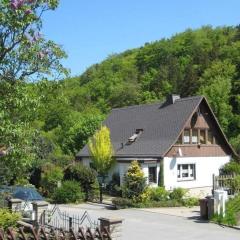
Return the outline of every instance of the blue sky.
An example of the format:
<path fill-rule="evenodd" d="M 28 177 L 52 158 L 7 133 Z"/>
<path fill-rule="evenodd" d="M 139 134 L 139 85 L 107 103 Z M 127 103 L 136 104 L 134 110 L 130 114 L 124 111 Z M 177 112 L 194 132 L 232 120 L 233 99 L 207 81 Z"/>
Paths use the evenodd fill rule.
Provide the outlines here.
<path fill-rule="evenodd" d="M 235 25 L 240 24 L 240 0 L 200 0 L 196 1 L 190 0 L 117 0 L 60 0 L 59 8 L 53 12 L 52 11 L 45 14 L 43 20 L 43 32 L 46 37 L 62 45 L 68 55 L 68 59 L 63 61 L 64 65 L 71 69 L 71 75 L 74 76 L 81 74 L 90 66 L 95 63 L 102 61 L 108 56 L 114 53 L 119 53 L 125 50 L 142 46 L 145 42 L 149 42 L 169 37 L 188 28 L 197 28 L 203 25 L 221 26 L 226 25 Z"/>

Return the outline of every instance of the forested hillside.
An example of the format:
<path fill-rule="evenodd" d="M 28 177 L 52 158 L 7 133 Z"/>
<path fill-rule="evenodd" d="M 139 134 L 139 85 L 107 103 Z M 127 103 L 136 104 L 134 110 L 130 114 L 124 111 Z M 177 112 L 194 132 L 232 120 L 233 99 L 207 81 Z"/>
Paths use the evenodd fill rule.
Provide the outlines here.
<path fill-rule="evenodd" d="M 184 97 L 199 94 L 206 96 L 221 124 L 226 134 L 238 152 L 240 151 L 240 27 L 224 27 L 214 28 L 207 26 L 197 30 L 187 30 L 170 38 L 150 43 L 146 43 L 143 47 L 127 51 L 123 53 L 109 56 L 106 60 L 89 68 L 81 76 L 57 82 L 47 81 L 30 86 L 38 90 L 36 94 L 42 96 L 38 119 L 33 124 L 40 132 L 40 136 L 37 140 L 40 147 L 39 154 L 42 158 L 59 163 L 64 163 L 73 157 L 76 152 L 85 144 L 88 138 L 99 125 L 111 108 L 120 107 L 134 104 L 145 103 L 162 100 L 170 93 L 176 93 Z"/>

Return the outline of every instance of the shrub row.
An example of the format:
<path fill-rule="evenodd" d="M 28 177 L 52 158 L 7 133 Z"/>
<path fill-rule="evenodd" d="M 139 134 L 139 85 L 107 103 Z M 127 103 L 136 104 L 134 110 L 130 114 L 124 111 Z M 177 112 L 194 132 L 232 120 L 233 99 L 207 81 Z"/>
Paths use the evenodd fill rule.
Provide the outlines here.
<path fill-rule="evenodd" d="M 128 208 L 133 207 L 137 208 L 162 207 L 172 207 L 189 206 L 187 207 L 195 206 L 199 204 L 199 202 L 198 198 L 190 197 L 186 197 L 186 190 L 181 188 L 177 188 L 175 189 L 171 192 L 166 191 L 163 187 L 158 187 L 156 188 L 148 188 L 137 198 L 129 199 L 131 198 L 117 198 L 113 199 L 112 203 L 116 206 L 117 209 L 124 208 Z"/>

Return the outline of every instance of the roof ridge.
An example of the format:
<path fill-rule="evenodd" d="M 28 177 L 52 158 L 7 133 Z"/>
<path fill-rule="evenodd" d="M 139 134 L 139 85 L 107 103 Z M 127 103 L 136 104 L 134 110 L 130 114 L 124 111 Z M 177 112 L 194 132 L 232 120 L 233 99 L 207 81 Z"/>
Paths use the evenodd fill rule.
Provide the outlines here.
<path fill-rule="evenodd" d="M 200 95 L 196 95 L 198 96 L 192 96 L 178 99 L 175 100 L 179 102 L 181 101 L 185 101 L 198 98 L 204 98 L 204 96 Z"/>
<path fill-rule="evenodd" d="M 132 108 L 136 108 L 144 106 L 149 106 L 159 104 L 163 104 L 165 101 L 158 100 L 158 101 L 151 103 L 140 104 L 127 106 L 117 108 L 113 108 L 112 111 L 115 110 L 127 109 Z M 193 96 L 182 98 L 176 100 L 177 102 L 190 100 L 193 99 L 199 98 L 203 98 L 203 96 L 199 95 L 195 96 Z"/>
<path fill-rule="evenodd" d="M 134 105 L 126 106 L 117 108 L 113 108 L 112 111 L 115 110 L 127 109 L 131 108 L 135 108 L 143 106 L 149 106 L 154 105 L 161 104 L 164 102 L 159 100 L 158 101 L 153 103 L 149 103 Z"/>

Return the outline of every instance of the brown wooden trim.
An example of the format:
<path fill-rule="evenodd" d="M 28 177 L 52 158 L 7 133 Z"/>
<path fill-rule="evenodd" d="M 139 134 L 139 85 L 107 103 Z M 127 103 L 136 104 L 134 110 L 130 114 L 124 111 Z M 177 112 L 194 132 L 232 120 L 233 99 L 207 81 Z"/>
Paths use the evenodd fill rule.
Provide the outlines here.
<path fill-rule="evenodd" d="M 191 127 L 189 134 L 190 132 L 190 137 L 189 135 L 190 139 L 190 144 L 192 144 L 192 129 Z"/>
<path fill-rule="evenodd" d="M 198 133 L 198 144 L 200 144 L 200 129 L 197 129 Z"/>
<path fill-rule="evenodd" d="M 205 142 L 207 145 L 208 141 L 208 129 L 205 129 Z"/>
<path fill-rule="evenodd" d="M 226 156 L 230 155 L 229 150 L 219 145 L 211 145 L 204 144 L 196 145 L 192 145 L 188 144 L 190 145 L 177 145 L 173 146 L 170 150 L 166 155 L 168 157 L 215 157 Z M 181 148 L 182 154 L 182 156 L 179 156 L 178 153 L 178 149 Z"/>

